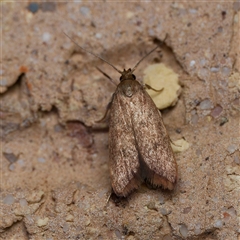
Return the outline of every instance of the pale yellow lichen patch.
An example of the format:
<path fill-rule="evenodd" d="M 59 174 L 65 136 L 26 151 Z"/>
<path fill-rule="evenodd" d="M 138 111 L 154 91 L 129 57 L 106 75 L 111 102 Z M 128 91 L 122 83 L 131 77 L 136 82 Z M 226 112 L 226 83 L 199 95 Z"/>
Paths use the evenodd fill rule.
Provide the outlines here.
<path fill-rule="evenodd" d="M 173 150 L 173 152 L 180 152 L 184 151 L 188 149 L 190 144 L 185 140 L 183 139 L 178 139 L 180 140 L 172 141 L 171 146 Z"/>
<path fill-rule="evenodd" d="M 209 123 L 212 119 L 212 117 L 211 116 L 207 116 L 207 120 Z"/>
<path fill-rule="evenodd" d="M 239 191 L 240 189 L 240 176 L 238 175 L 227 175 L 224 179 L 224 184 L 226 188 L 229 192 L 234 191 Z"/>
<path fill-rule="evenodd" d="M 147 89 L 147 91 L 153 100 L 156 105 L 158 109 L 163 109 L 175 105 L 178 99 L 178 97 L 181 91 L 181 86 L 179 85 L 178 74 L 177 74 L 171 69 L 165 66 L 165 65 L 161 63 L 159 64 L 154 64 L 147 67 L 144 71 L 144 80 L 143 78 L 144 83 L 149 85 L 153 88 L 157 90 L 164 89 L 160 92 L 157 92 L 153 90 L 149 89 Z"/>
<path fill-rule="evenodd" d="M 134 12 L 128 11 L 126 14 L 126 18 L 128 19 L 132 18 L 135 14 Z"/>
<path fill-rule="evenodd" d="M 66 221 L 69 222 L 73 222 L 74 218 L 75 217 L 71 214 L 68 214 L 66 217 Z"/>
<path fill-rule="evenodd" d="M 228 87 L 231 88 L 235 88 L 239 90 L 240 88 L 240 74 L 238 72 L 234 72 L 229 78 Z"/>
<path fill-rule="evenodd" d="M 47 217 L 43 219 L 38 219 L 37 223 L 38 227 L 42 227 L 47 225 L 49 220 L 49 218 Z"/>

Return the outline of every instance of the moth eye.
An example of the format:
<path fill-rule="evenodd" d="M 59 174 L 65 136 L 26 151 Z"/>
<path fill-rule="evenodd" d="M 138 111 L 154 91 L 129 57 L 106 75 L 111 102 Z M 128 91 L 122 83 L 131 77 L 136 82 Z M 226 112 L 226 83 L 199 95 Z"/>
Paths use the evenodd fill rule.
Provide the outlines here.
<path fill-rule="evenodd" d="M 123 78 L 123 77 L 121 75 L 120 80 L 121 82 Z"/>
<path fill-rule="evenodd" d="M 135 81 L 136 79 L 136 77 L 133 73 L 132 75 L 134 79 Z"/>

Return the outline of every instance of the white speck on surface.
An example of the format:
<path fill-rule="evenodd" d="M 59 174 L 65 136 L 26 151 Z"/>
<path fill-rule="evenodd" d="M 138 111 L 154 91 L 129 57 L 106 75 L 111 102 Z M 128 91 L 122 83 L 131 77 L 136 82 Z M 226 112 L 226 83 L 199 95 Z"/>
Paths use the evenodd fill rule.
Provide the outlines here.
<path fill-rule="evenodd" d="M 191 61 L 190 62 L 190 67 L 192 67 L 197 63 L 193 60 Z"/>
<path fill-rule="evenodd" d="M 170 213 L 167 209 L 163 208 L 161 208 L 160 211 L 161 214 L 164 215 L 164 216 L 169 214 Z"/>
<path fill-rule="evenodd" d="M 235 152 L 237 150 L 237 146 L 233 144 L 232 144 L 227 147 L 227 151 L 231 154 Z"/>
<path fill-rule="evenodd" d="M 198 73 L 199 77 L 203 79 L 207 78 L 208 77 L 210 72 L 209 71 L 207 68 L 204 67 L 200 69 Z"/>
<path fill-rule="evenodd" d="M 213 108 L 213 105 L 209 99 L 206 99 L 202 101 L 199 106 L 201 108 L 199 109 L 206 110 Z"/>
<path fill-rule="evenodd" d="M 69 224 L 65 222 L 63 225 L 63 231 L 66 232 L 69 230 Z"/>
<path fill-rule="evenodd" d="M 219 67 L 213 67 L 209 70 L 214 73 L 215 73 L 219 71 Z"/>
<path fill-rule="evenodd" d="M 24 160 L 23 159 L 19 159 L 17 162 L 20 166 L 24 166 L 25 164 Z"/>
<path fill-rule="evenodd" d="M 194 14 L 198 13 L 197 12 L 197 9 L 189 9 L 189 13 Z"/>
<path fill-rule="evenodd" d="M 223 221 L 222 220 L 218 220 L 214 223 L 214 227 L 217 228 L 222 228 L 223 226 Z"/>
<path fill-rule="evenodd" d="M 153 29 L 149 29 L 148 32 L 149 36 L 154 36 L 155 34 L 154 30 Z"/>
<path fill-rule="evenodd" d="M 200 63 L 201 66 L 205 66 L 207 62 L 206 59 L 202 59 L 201 58 Z"/>
<path fill-rule="evenodd" d="M 228 67 L 224 67 L 222 68 L 222 72 L 225 76 L 229 76 L 231 71 Z"/>
<path fill-rule="evenodd" d="M 15 197 L 14 199 L 13 195 L 10 194 L 6 195 L 7 196 L 3 199 L 3 203 L 5 204 L 12 205 L 15 201 Z"/>
<path fill-rule="evenodd" d="M 100 33 L 96 33 L 95 37 L 98 39 L 101 39 L 102 38 L 102 34 Z"/>
<path fill-rule="evenodd" d="M 202 115 L 205 116 L 209 115 L 211 112 L 210 110 L 203 110 Z M 211 116 L 208 116 L 207 119 L 209 121 L 211 121 Z"/>
<path fill-rule="evenodd" d="M 82 6 L 80 9 L 81 15 L 82 13 L 85 17 L 86 16 L 90 14 L 90 11 L 88 7 Z"/>
<path fill-rule="evenodd" d="M 201 224 L 199 223 L 198 222 L 195 226 L 195 231 L 194 229 L 195 234 L 199 235 L 201 232 Z"/>
<path fill-rule="evenodd" d="M 50 41 L 51 37 L 51 34 L 47 32 L 44 32 L 42 36 L 42 41 L 46 43 Z"/>
<path fill-rule="evenodd" d="M 197 125 L 198 121 L 199 118 L 197 114 L 195 114 L 191 116 L 191 123 L 195 125 L 196 123 Z"/>
<path fill-rule="evenodd" d="M 69 222 L 73 222 L 74 218 L 75 217 L 71 214 L 68 214 L 66 217 L 66 221 Z"/>
<path fill-rule="evenodd" d="M 185 238 L 188 236 L 188 229 L 186 225 L 184 224 L 182 224 L 179 229 L 180 234 Z"/>
<path fill-rule="evenodd" d="M 15 169 L 15 163 L 13 163 L 9 165 L 9 169 L 10 171 L 14 171 Z"/>
<path fill-rule="evenodd" d="M 28 204 L 26 200 L 26 199 L 23 198 L 19 200 L 20 206 L 23 207 L 27 206 Z"/>
<path fill-rule="evenodd" d="M 38 162 L 43 163 L 47 162 L 46 161 L 44 158 L 40 157 L 38 158 Z"/>
<path fill-rule="evenodd" d="M 240 164 L 240 160 L 238 156 L 234 156 L 234 161 L 236 164 Z"/>

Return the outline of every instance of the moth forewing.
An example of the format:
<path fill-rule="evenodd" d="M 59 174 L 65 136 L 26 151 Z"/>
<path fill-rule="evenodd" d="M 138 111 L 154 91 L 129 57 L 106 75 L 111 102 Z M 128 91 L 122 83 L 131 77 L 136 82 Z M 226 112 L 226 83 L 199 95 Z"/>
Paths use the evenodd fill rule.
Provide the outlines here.
<path fill-rule="evenodd" d="M 133 99 L 134 104 L 136 111 L 133 107 L 132 112 L 134 116 L 133 126 L 135 135 L 135 140 L 138 147 L 139 157 L 141 169 L 142 179 L 146 180 L 153 185 L 157 186 L 161 186 L 170 190 L 172 190 L 176 182 L 177 178 L 177 166 L 175 158 L 170 144 L 170 140 L 165 127 L 162 119 L 161 114 L 155 105 L 153 101 L 146 91 L 143 90 L 138 93 L 138 98 Z"/>
<path fill-rule="evenodd" d="M 112 187 L 115 193 L 119 196 L 127 196 L 130 192 L 138 187 L 140 183 L 140 164 L 139 159 L 138 152 L 133 131 L 131 117 L 132 117 L 131 110 L 131 102 L 129 97 L 132 93 L 131 91 L 133 88 L 128 85 L 129 79 L 120 83 L 115 91 L 110 110 L 109 129 L 109 148 L 110 168 L 110 172 L 112 183 Z"/>

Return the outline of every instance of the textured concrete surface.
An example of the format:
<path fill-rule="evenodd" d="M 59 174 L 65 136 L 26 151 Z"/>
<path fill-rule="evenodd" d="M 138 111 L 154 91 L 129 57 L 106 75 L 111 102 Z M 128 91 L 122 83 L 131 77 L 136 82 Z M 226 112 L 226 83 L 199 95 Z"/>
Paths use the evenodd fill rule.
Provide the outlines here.
<path fill-rule="evenodd" d="M 1 126 L 0 239 L 157 239 L 172 240 L 179 239 L 240 240 L 240 128 L 239 124 L 240 72 L 239 47 L 240 31 L 240 1 L 204 2 L 109 2 L 101 1 L 97 2 L 49 3 L 7 2 L 1 1 L 2 30 L 1 35 L 2 48 L 0 76 L 1 108 L 0 114 Z M 179 172 L 178 183 L 174 191 L 165 191 L 161 189 L 151 189 L 144 184 L 126 199 L 111 199 L 107 202 L 110 192 L 110 184 L 108 166 L 108 136 L 107 123 L 94 123 L 103 116 L 115 86 L 95 68 L 97 66 L 118 82 L 119 74 L 104 62 L 83 51 L 64 35 L 63 30 L 81 46 L 99 55 L 120 69 L 132 67 L 149 51 L 165 39 L 160 51 L 156 51 L 142 62 L 134 74 L 142 82 L 144 70 L 151 64 L 162 63 L 179 75 L 179 81 L 182 87 L 181 94 L 176 105 L 162 111 L 164 121 L 173 142 L 183 139 L 190 145 L 187 149 L 176 154 Z"/>

